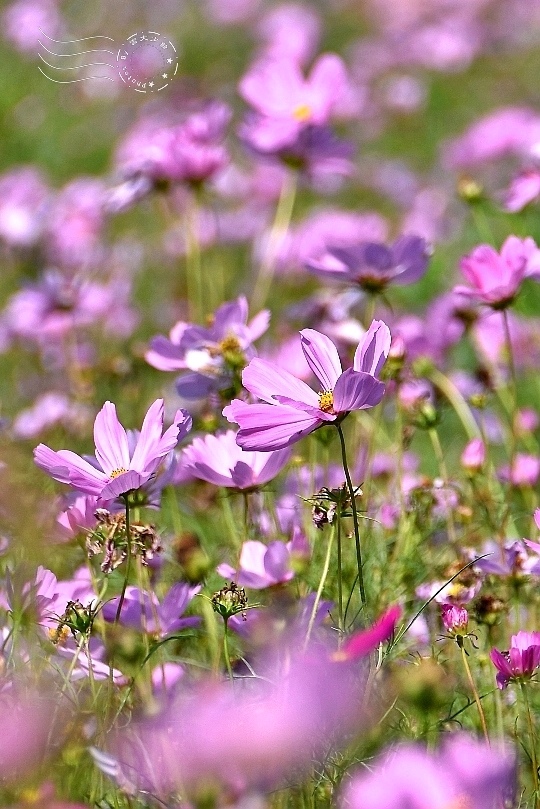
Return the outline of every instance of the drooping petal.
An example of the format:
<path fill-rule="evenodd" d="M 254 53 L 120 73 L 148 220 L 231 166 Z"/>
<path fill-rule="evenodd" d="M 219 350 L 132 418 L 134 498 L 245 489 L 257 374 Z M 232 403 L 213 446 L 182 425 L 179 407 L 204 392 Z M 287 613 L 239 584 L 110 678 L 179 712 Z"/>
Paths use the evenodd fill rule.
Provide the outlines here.
<path fill-rule="evenodd" d="M 342 371 L 341 361 L 335 344 L 325 335 L 313 329 L 305 329 L 300 332 L 301 338 L 301 346 L 307 362 L 320 383 L 323 391 L 332 391 Z"/>
<path fill-rule="evenodd" d="M 193 372 L 184 374 L 177 379 L 175 385 L 177 391 L 180 396 L 188 400 L 196 400 L 204 398 L 219 387 L 219 381 L 217 377 L 211 376 L 206 376 L 200 373 Z"/>
<path fill-rule="evenodd" d="M 291 451 L 289 447 L 269 454 L 265 454 L 266 461 L 262 467 L 256 474 L 258 484 L 263 485 L 276 477 L 287 463 L 291 456 Z"/>
<path fill-rule="evenodd" d="M 242 381 L 245 388 L 255 396 L 264 401 L 271 403 L 275 401 L 276 395 L 284 396 L 305 403 L 314 407 L 318 407 L 319 400 L 317 394 L 306 384 L 285 370 L 265 360 L 255 357 L 244 370 L 242 374 Z"/>
<path fill-rule="evenodd" d="M 108 481 L 108 476 L 103 472 L 95 467 L 87 461 L 69 450 L 59 450 L 56 454 L 61 460 L 66 463 L 69 470 L 69 483 L 82 492 L 90 494 L 100 494 L 104 485 Z"/>
<path fill-rule="evenodd" d="M 377 376 L 385 362 L 389 352 L 391 343 L 391 335 L 388 326 L 382 321 L 378 320 L 374 320 L 371 324 L 366 334 L 356 349 L 353 366 L 354 370 Z"/>
<path fill-rule="evenodd" d="M 117 417 L 115 405 L 107 400 L 97 415 L 94 424 L 94 439 L 96 450 L 96 457 L 106 474 L 110 474 L 113 470 L 129 468 L 130 460 L 127 434 Z"/>
<path fill-rule="evenodd" d="M 148 479 L 147 477 L 134 470 L 130 470 L 110 480 L 102 489 L 101 494 L 102 499 L 111 500 L 116 498 L 130 491 L 140 488 Z"/>
<path fill-rule="evenodd" d="M 256 483 L 252 468 L 246 463 L 242 461 L 238 461 L 231 470 L 231 476 L 234 486 L 239 489 L 246 489 L 251 487 Z"/>
<path fill-rule="evenodd" d="M 268 451 L 280 449 L 290 446 L 304 436 L 321 426 L 324 422 L 304 412 L 285 405 L 255 404 L 247 404 L 239 400 L 234 400 L 223 410 L 223 414 L 231 422 L 238 423 L 241 429 L 237 435 L 237 443 L 244 449 L 249 450 Z"/>
<path fill-rule="evenodd" d="M 384 394 L 385 388 L 384 384 L 369 374 L 358 372 L 350 368 L 341 375 L 334 389 L 334 400 L 333 407 L 336 414 L 376 406 L 381 400 Z"/>

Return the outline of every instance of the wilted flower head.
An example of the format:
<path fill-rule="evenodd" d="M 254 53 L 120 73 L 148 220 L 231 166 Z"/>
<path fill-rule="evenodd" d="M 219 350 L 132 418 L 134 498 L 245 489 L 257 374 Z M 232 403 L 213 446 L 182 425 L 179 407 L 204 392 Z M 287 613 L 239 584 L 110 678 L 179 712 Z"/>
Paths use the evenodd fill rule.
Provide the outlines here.
<path fill-rule="evenodd" d="M 510 649 L 506 651 L 501 651 L 495 648 L 490 653 L 491 659 L 498 671 L 496 678 L 498 687 L 503 690 L 511 682 L 522 682 L 530 680 L 540 663 L 540 632 L 529 632 L 521 631 L 512 636 Z"/>
<path fill-rule="evenodd" d="M 463 734 L 457 734 L 450 737 L 441 749 L 434 753 L 429 753 L 421 747 L 412 745 L 402 746 L 388 752 L 371 772 L 362 771 L 356 775 L 346 789 L 341 806 L 350 809 L 415 809 L 447 809 L 451 806 L 466 806 L 472 809 L 496 809 L 513 796 L 515 788 L 515 761 L 513 756 L 504 750 L 489 746 Z"/>
<path fill-rule="evenodd" d="M 178 410 L 172 426 L 162 435 L 164 414 L 164 404 L 162 399 L 158 399 L 150 407 L 144 419 L 140 435 L 133 452 L 130 452 L 126 431 L 118 421 L 115 405 L 107 401 L 95 419 L 94 438 L 97 455 L 89 461 L 68 450 L 54 451 L 41 443 L 34 451 L 35 463 L 57 481 L 70 485 L 79 491 L 98 496 L 103 500 L 110 500 L 137 489 L 150 479 L 163 459 L 187 433 L 191 427 L 191 418 L 186 411 Z"/>
<path fill-rule="evenodd" d="M 270 451 L 289 446 L 325 424 L 334 422 L 351 411 L 375 406 L 380 402 L 384 393 L 384 385 L 377 377 L 387 357 L 390 346 L 390 331 L 382 321 L 374 321 L 356 350 L 353 367 L 343 372 L 336 346 L 328 337 L 312 329 L 306 329 L 301 332 L 302 347 L 307 362 L 321 385 L 318 394 L 303 382 L 285 371 L 264 360 L 254 358 L 242 374 L 243 384 L 253 395 L 264 401 L 259 404 L 248 404 L 236 398 L 223 412 L 228 419 L 241 425 L 236 440 L 244 449 Z"/>

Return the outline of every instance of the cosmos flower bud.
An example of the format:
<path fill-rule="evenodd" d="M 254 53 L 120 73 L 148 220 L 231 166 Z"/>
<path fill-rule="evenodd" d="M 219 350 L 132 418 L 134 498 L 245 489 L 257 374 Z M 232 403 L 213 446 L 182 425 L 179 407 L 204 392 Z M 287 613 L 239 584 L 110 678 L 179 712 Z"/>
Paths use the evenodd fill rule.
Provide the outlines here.
<path fill-rule="evenodd" d="M 445 629 L 453 636 L 464 635 L 467 633 L 468 623 L 468 611 L 464 608 L 449 604 L 442 604 L 442 618 Z"/>
<path fill-rule="evenodd" d="M 470 473 L 478 472 L 483 466 L 485 462 L 486 451 L 484 443 L 481 438 L 474 438 L 467 444 L 461 456 L 461 464 L 466 471 Z"/>

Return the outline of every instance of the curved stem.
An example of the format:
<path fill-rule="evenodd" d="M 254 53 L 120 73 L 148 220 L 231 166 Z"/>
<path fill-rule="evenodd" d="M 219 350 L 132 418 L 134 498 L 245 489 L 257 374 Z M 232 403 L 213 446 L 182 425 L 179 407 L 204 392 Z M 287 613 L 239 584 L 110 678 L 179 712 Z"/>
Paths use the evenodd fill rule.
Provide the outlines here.
<path fill-rule="evenodd" d="M 515 426 L 517 407 L 517 378 L 510 329 L 510 327 L 507 309 L 503 309 L 502 313 L 508 368 L 510 376 L 511 402 L 509 413 L 510 441 L 510 469 L 512 473 L 515 462 L 516 446 L 516 437 Z"/>
<path fill-rule="evenodd" d="M 297 180 L 296 173 L 292 171 L 285 176 L 278 202 L 274 219 L 256 280 L 251 302 L 252 311 L 256 311 L 264 304 L 271 286 L 275 269 L 276 261 L 281 246 L 289 228 L 296 195 Z"/>
<path fill-rule="evenodd" d="M 335 530 L 335 525 L 332 525 L 327 550 L 319 584 L 313 606 L 308 625 L 308 627 L 304 644 L 304 648 L 307 648 L 313 628 L 322 594 L 328 574 Z"/>
<path fill-rule="evenodd" d="M 473 679 L 465 650 L 461 642 L 459 645 L 468 681 L 476 703 L 483 732 L 486 741 L 489 746 L 490 743 L 485 716 L 481 703 L 480 698 Z"/>
<path fill-rule="evenodd" d="M 127 546 L 127 563 L 125 575 L 121 593 L 114 621 L 114 625 L 118 624 L 123 606 L 124 601 L 131 568 L 132 551 L 131 548 L 130 523 L 129 499 L 127 494 L 123 496 L 125 507 L 125 530 Z"/>
<path fill-rule="evenodd" d="M 341 520 L 338 516 L 337 525 L 337 572 L 338 594 L 338 624 L 340 639 L 342 639 L 344 632 L 343 598 L 342 564 Z"/>
<path fill-rule="evenodd" d="M 336 423 L 341 446 L 342 462 L 350 498 L 353 519 L 358 575 L 359 588 L 362 605 L 365 606 L 366 600 L 363 573 L 363 569 L 360 539 L 357 509 L 356 510 L 355 492 L 350 475 L 347 461 L 345 441 L 341 425 L 342 424 Z"/>

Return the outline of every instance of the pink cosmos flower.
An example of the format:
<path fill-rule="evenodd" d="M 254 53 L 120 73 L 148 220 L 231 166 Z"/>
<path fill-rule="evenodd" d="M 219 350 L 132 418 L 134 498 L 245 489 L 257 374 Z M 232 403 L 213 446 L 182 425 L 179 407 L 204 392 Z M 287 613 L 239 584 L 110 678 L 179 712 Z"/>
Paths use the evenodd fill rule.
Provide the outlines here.
<path fill-rule="evenodd" d="M 468 612 L 465 608 L 446 603 L 441 604 L 442 614 L 442 619 L 445 629 L 452 634 L 466 634 L 468 623 Z"/>
<path fill-rule="evenodd" d="M 344 809 L 434 809 L 447 809 L 452 806 L 466 806 L 471 809 L 493 809 L 504 804 L 506 798 L 511 797 L 515 783 L 515 758 L 506 751 L 489 746 L 463 734 L 456 734 L 449 737 L 442 748 L 434 753 L 425 751 L 421 746 L 405 745 L 389 752 L 373 769 L 360 771 L 347 786 L 340 805 Z"/>
<path fill-rule="evenodd" d="M 500 651 L 494 648 L 490 654 L 491 659 L 498 671 L 496 678 L 498 687 L 502 689 L 506 688 L 509 682 L 514 681 L 520 682 L 530 679 L 540 664 L 540 632 L 529 632 L 521 631 L 511 637 L 511 648 L 507 651 Z"/>
<path fill-rule="evenodd" d="M 68 450 L 54 451 L 41 443 L 34 451 L 35 463 L 57 481 L 71 485 L 80 492 L 99 496 L 103 500 L 110 500 L 138 488 L 148 481 L 156 471 L 162 460 L 191 429 L 191 418 L 186 411 L 178 410 L 172 426 L 162 434 L 164 414 L 164 401 L 158 398 L 151 406 L 144 419 L 140 435 L 134 450 L 130 453 L 127 433 L 118 420 L 115 405 L 108 401 L 97 415 L 94 426 L 95 458 L 87 460 Z"/>
<path fill-rule="evenodd" d="M 481 244 L 461 260 L 460 268 L 470 286 L 457 285 L 453 292 L 469 296 L 495 309 L 503 309 L 514 300 L 525 277 L 534 273 L 537 269 L 539 252 L 534 240 L 529 238 L 523 240 L 511 235 L 506 239 L 499 254 L 491 245 Z"/>
<path fill-rule="evenodd" d="M 540 171 L 533 169 L 524 171 L 514 178 L 505 193 L 504 208 L 508 211 L 513 213 L 522 211 L 529 203 L 539 199 L 540 193 Z"/>
<path fill-rule="evenodd" d="M 480 470 L 485 463 L 486 453 L 486 448 L 482 438 L 472 438 L 467 444 L 461 455 L 460 461 L 462 466 L 469 472 L 475 472 Z"/>
<path fill-rule="evenodd" d="M 302 551 L 306 541 L 302 534 L 296 534 L 291 542 L 285 543 L 278 540 L 267 545 L 258 541 L 248 541 L 243 543 L 240 557 L 238 570 L 225 563 L 218 566 L 217 572 L 226 579 L 233 579 L 240 586 L 255 589 L 262 589 L 291 580 L 294 576 L 292 564 L 298 545 Z"/>
<path fill-rule="evenodd" d="M 271 151 L 293 144 L 297 139 L 302 129 L 309 125 L 322 125 L 328 122 L 340 99 L 345 94 L 348 82 L 345 65 L 336 54 L 323 54 L 315 63 L 308 78 L 304 78 L 297 62 L 287 57 L 278 59 L 267 58 L 256 63 L 241 80 L 239 90 L 242 97 L 264 120 L 265 143 L 259 143 L 260 150 Z"/>
<path fill-rule="evenodd" d="M 283 469 L 290 457 L 292 451 L 286 448 L 271 453 L 249 452 L 242 449 L 236 442 L 236 432 L 229 430 L 216 436 L 207 435 L 203 438 L 195 438 L 190 446 L 186 447 L 183 453 L 183 458 L 187 471 L 192 472 L 195 477 L 217 485 L 245 491 L 259 487 L 273 479 Z"/>
<path fill-rule="evenodd" d="M 301 344 L 307 362 L 320 383 L 319 392 L 313 391 L 308 385 L 287 372 L 262 359 L 254 358 L 241 375 L 246 390 L 263 401 L 254 405 L 236 399 L 222 411 L 228 420 L 240 424 L 237 441 L 243 449 L 267 452 L 289 446 L 325 424 L 341 419 L 351 411 L 375 406 L 381 401 L 385 387 L 377 377 L 388 355 L 391 339 L 389 328 L 381 321 L 374 321 L 356 350 L 353 367 L 343 372 L 336 346 L 328 337 L 312 329 L 301 330 Z"/>

